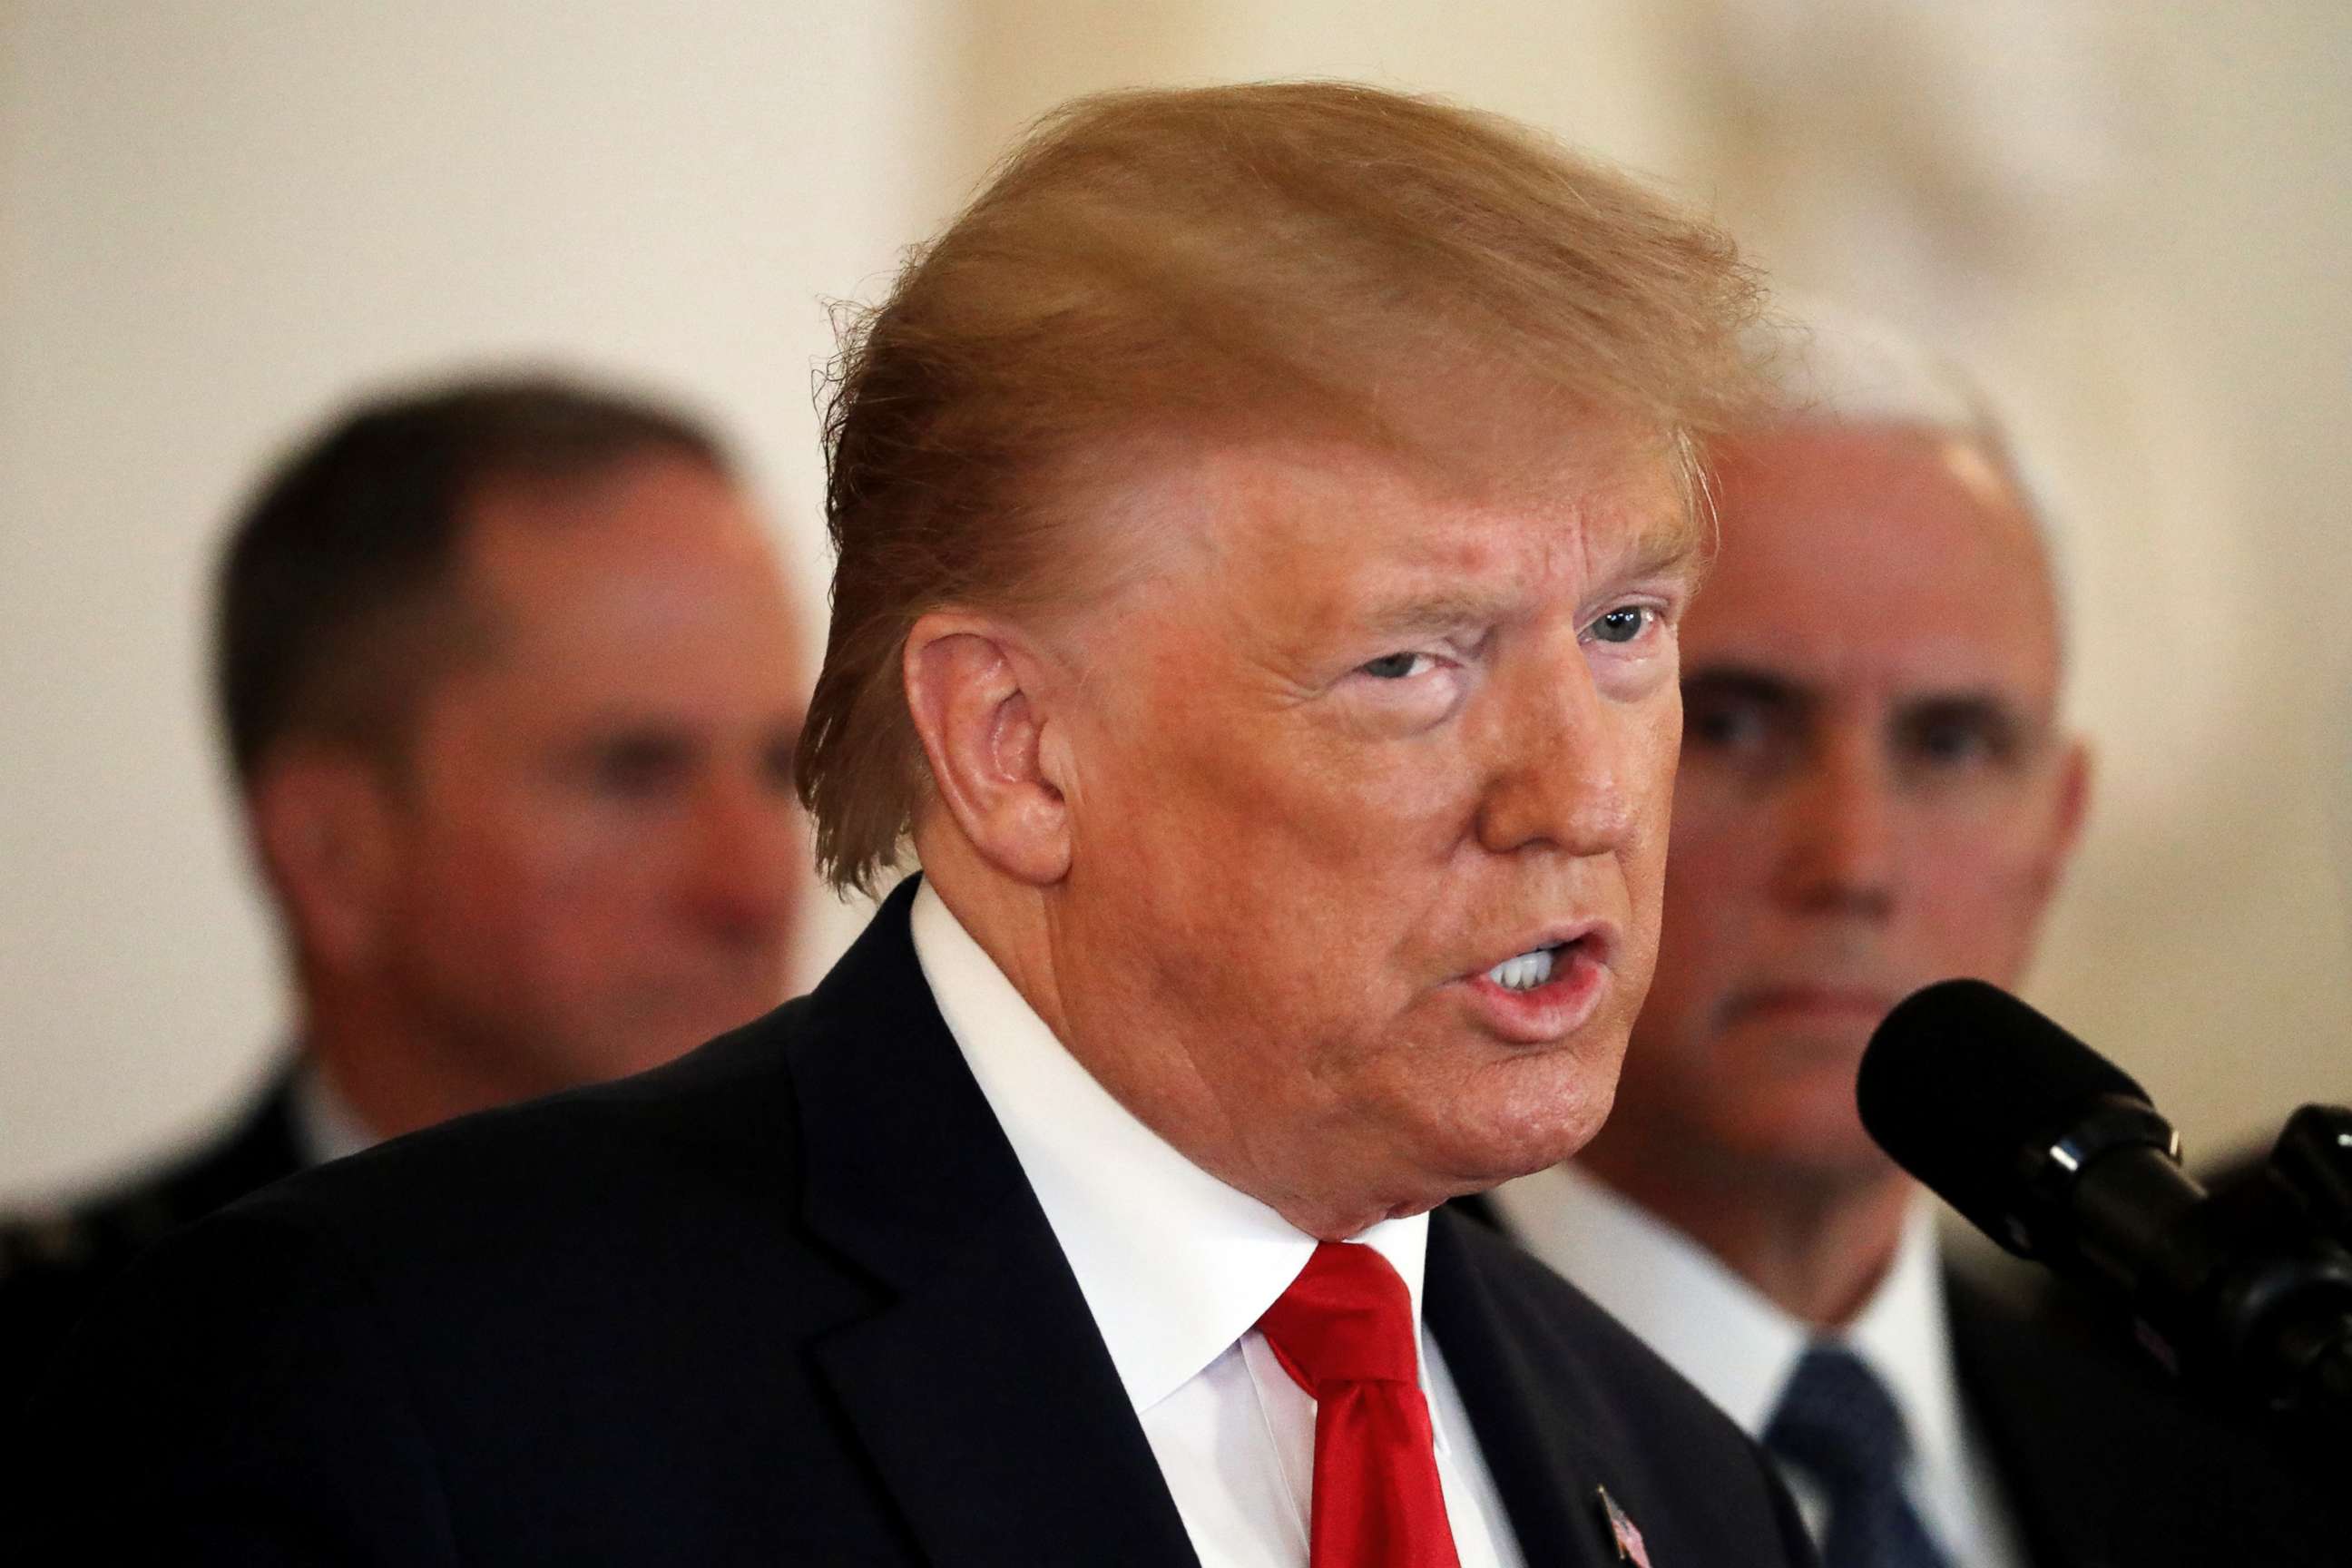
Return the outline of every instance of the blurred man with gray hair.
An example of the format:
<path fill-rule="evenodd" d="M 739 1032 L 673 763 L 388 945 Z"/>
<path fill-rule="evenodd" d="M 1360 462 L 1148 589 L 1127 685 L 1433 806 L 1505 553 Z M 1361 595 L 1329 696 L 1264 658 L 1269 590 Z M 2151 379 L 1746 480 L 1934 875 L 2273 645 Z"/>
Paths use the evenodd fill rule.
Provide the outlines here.
<path fill-rule="evenodd" d="M 1659 967 L 1605 1128 L 1575 1161 L 1499 1187 L 1488 1199 L 1505 1228 L 1629 1323 L 1777 1454 L 1832 1568 L 2302 1561 L 2289 1545 L 2265 1549 L 2219 1478 L 2220 1454 L 2186 1433 L 2160 1391 L 2027 1319 L 1940 1260 L 1932 1205 L 1864 1131 L 1854 1104 L 1855 1068 L 1874 1027 L 1896 1001 L 1925 984 L 1961 974 L 2014 986 L 2076 842 L 2090 791 L 2086 750 L 2060 720 L 2064 620 L 2047 519 L 1984 401 L 1955 370 L 1882 326 L 1822 308 L 1759 330 L 1781 394 L 1771 417 L 1713 445 L 1721 540 L 1712 578 L 1683 631 L 1685 722 Z M 2293 1507 L 2252 1507 L 2273 1525 Z"/>

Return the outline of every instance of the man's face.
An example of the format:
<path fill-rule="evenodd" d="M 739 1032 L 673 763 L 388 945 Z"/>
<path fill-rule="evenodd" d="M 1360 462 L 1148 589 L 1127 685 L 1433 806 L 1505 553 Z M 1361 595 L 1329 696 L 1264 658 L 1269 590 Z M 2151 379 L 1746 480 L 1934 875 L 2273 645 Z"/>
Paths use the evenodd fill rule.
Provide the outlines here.
<path fill-rule="evenodd" d="M 1079 1039 L 1113 1044 L 1087 1065 L 1218 1175 L 1281 1206 L 1354 1194 L 1387 1212 L 1409 1211 L 1566 1156 L 1600 1123 L 1653 962 L 1679 718 L 1675 628 L 1689 593 L 1692 532 L 1664 457 L 1591 430 L 1507 486 L 1444 489 L 1399 463 L 1347 444 L 1275 440 L 1215 447 L 1148 474 L 1124 500 L 1165 547 L 1147 578 L 1068 629 L 1083 677 L 1062 740 L 1071 768 L 1072 868 L 1051 912 L 1055 961 L 1067 1020 Z"/>
<path fill-rule="evenodd" d="M 1682 637 L 1685 728 L 1658 973 L 1627 1063 L 1616 1116 L 1595 1158 L 1720 1156 L 1733 1168 L 1878 1174 L 1887 1168 L 1858 1123 L 1853 1083 L 1867 1037 L 1893 1003 L 1922 984 L 1964 974 L 2011 985 L 2021 974 L 2080 816 L 2083 758 L 2053 728 L 2060 661 L 2058 611 L 2037 536 L 2000 473 L 1973 447 L 1902 426 L 1786 426 L 1718 452 L 1721 553 Z"/>
<path fill-rule="evenodd" d="M 793 623 L 773 557 L 740 493 L 704 465 L 652 457 L 561 489 L 496 488 L 478 500 L 460 559 L 467 608 L 487 626 L 485 653 L 427 688 L 416 716 L 404 778 L 391 790 L 391 863 L 380 982 L 433 1044 L 478 1056 L 479 1070 L 520 1093 L 617 1075 L 664 1060 L 780 1001 L 804 847 L 789 771 L 804 701 Z"/>

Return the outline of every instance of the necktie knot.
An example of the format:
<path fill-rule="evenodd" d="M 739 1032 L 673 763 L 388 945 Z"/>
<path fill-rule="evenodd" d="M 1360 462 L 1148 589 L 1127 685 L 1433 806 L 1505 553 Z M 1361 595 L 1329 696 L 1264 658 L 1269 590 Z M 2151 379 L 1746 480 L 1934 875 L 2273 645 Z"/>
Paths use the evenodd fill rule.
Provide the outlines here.
<path fill-rule="evenodd" d="M 1900 1413 L 1879 1376 L 1855 1352 L 1836 1345 L 1816 1344 L 1805 1352 L 1783 1393 L 1764 1436 L 1766 1447 L 1814 1475 L 1833 1493 L 1885 1484 L 1898 1475 L 1909 1451 L 1909 1439 Z"/>
<path fill-rule="evenodd" d="M 1409 1292 L 1401 1276 L 1375 1248 L 1362 1244 L 1320 1242 L 1304 1269 L 1260 1320 L 1258 1327 L 1286 1370 L 1313 1397 L 1338 1384 L 1378 1381 L 1417 1384 L 1416 1342 Z"/>
<path fill-rule="evenodd" d="M 1317 1403 L 1309 1531 L 1311 1568 L 1459 1568 L 1433 1451 L 1433 1424 L 1417 1379 L 1417 1338 L 1410 1293 L 1399 1273 L 1370 1245 L 1321 1242 L 1299 1275 L 1259 1320 L 1258 1330 L 1286 1372 Z"/>

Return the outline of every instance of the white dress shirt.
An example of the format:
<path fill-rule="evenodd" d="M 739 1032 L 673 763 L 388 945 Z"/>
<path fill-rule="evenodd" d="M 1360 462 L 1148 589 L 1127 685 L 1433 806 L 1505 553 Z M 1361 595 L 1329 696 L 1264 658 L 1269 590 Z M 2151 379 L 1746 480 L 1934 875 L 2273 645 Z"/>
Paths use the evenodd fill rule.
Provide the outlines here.
<path fill-rule="evenodd" d="M 1254 1324 L 1305 1267 L 1318 1244 L 1266 1205 L 1202 1172 L 1121 1106 L 1067 1051 L 926 882 L 910 911 L 914 948 L 938 1006 L 1014 1151 L 1074 1273 L 1197 1552 L 1206 1568 L 1307 1568 L 1315 1403 L 1283 1370 Z M 1518 1568 L 1524 1561 L 1454 1386 L 1434 1345 L 1418 1332 L 1423 1388 L 1431 1408 L 1440 1481 L 1462 1568 Z M 1405 1281 L 1419 1325 L 1428 1216 L 1382 1222 L 1352 1239 L 1378 1249 Z"/>
<path fill-rule="evenodd" d="M 1751 1434 L 1760 1435 L 1813 1331 L 1757 1290 L 1697 1243 L 1570 1164 L 1508 1182 L 1489 1194 L 1506 1226 L 1521 1245 L 1625 1323 Z M 1954 1370 L 1932 1209 L 1924 1200 L 1908 1215 L 1894 1263 L 1867 1304 L 1835 1339 L 1859 1356 L 1885 1382 L 1904 1421 L 1913 1449 L 1905 1481 L 1923 1521 L 1953 1563 L 1963 1568 L 2024 1568 L 2025 1557 L 1984 1446 L 1965 1417 Z M 1827 1508 L 1821 1494 L 1801 1473 L 1783 1468 L 1783 1475 L 1818 1541 Z"/>
<path fill-rule="evenodd" d="M 363 1151 L 380 1141 L 336 1089 L 318 1061 L 306 1054 L 296 1067 L 289 1094 L 290 1116 L 298 1149 L 310 1164 L 319 1164 Z"/>

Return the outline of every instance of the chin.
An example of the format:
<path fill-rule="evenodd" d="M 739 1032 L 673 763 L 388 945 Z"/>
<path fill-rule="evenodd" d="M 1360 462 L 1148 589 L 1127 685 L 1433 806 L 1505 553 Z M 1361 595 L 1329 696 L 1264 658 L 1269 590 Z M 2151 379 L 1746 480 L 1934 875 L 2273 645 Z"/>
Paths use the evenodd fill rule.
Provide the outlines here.
<path fill-rule="evenodd" d="M 1841 1185 L 1874 1182 L 1897 1171 L 1895 1163 L 1861 1128 L 1849 1109 L 1841 1116 L 1791 1119 L 1768 1130 L 1753 1130 L 1730 1141 L 1732 1147 L 1743 1149 L 1746 1161 L 1759 1169 L 1772 1170 L 1811 1182 Z"/>
<path fill-rule="evenodd" d="M 1474 1123 L 1451 1127 L 1446 1169 L 1461 1173 L 1459 1191 L 1480 1191 L 1569 1160 L 1580 1152 L 1601 1130 L 1613 1103 L 1613 1074 L 1606 1090 L 1594 1099 L 1588 1086 L 1523 1098 L 1496 1107 L 1492 1115 Z"/>

